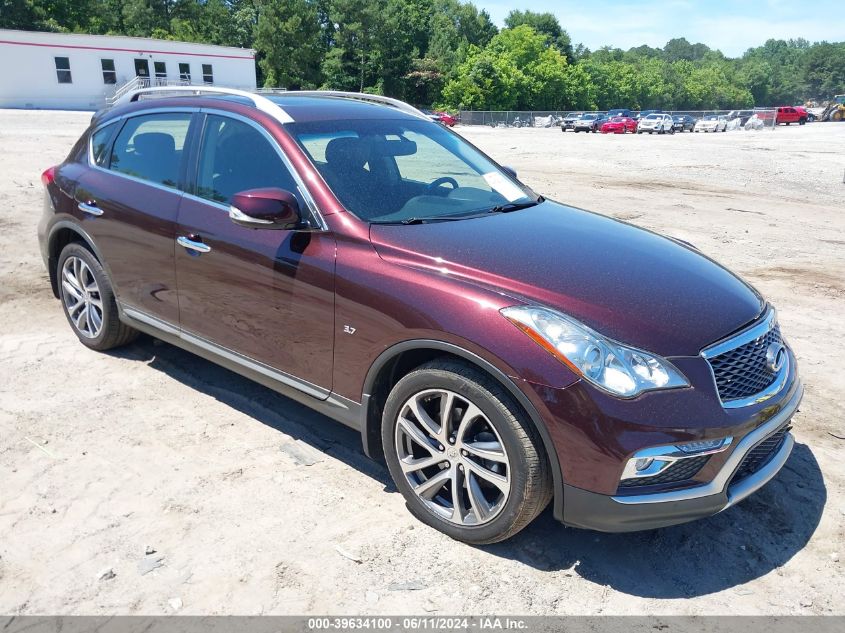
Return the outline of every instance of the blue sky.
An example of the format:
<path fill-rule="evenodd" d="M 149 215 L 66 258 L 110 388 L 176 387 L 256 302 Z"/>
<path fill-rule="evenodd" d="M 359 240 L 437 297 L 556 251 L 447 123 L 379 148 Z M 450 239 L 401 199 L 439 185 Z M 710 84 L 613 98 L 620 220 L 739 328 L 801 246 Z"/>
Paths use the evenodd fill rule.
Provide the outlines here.
<path fill-rule="evenodd" d="M 497 25 L 502 26 L 505 16 L 514 8 L 553 12 L 576 44 L 580 42 L 593 49 L 608 45 L 625 49 L 642 44 L 661 46 L 674 37 L 686 37 L 691 43 L 702 42 L 730 56 L 739 56 L 749 47 L 760 45 L 770 38 L 786 39 L 802 37 L 810 41 L 845 41 L 845 9 L 842 0 L 748 0 L 735 2 L 727 0 L 640 0 L 615 1 L 609 0 L 537 0 L 524 4 L 506 0 L 474 0 L 476 5 L 487 10 Z"/>

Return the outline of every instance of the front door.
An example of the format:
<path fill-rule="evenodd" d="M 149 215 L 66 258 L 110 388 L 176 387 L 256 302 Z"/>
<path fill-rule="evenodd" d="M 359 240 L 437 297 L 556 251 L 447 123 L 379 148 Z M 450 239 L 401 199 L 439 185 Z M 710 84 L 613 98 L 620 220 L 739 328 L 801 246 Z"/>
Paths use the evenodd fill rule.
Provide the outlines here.
<path fill-rule="evenodd" d="M 134 61 L 136 76 L 148 80 L 150 77 L 149 60 L 141 58 L 136 58 Z"/>
<path fill-rule="evenodd" d="M 257 125 L 223 115 L 207 114 L 198 155 L 194 194 L 185 196 L 179 209 L 177 235 L 186 238 L 200 249 L 177 245 L 175 258 L 179 298 L 180 324 L 184 334 L 237 355 L 237 362 L 254 361 L 315 387 L 309 394 L 325 398 L 332 385 L 334 314 L 335 239 L 332 233 L 247 228 L 236 225 L 227 216 L 232 194 L 259 187 L 278 187 L 295 193 L 303 210 L 307 205 L 275 142 Z"/>
<path fill-rule="evenodd" d="M 174 244 L 177 215 L 182 194 L 180 190 L 183 151 L 192 117 L 187 111 L 136 116 L 119 123 L 110 124 L 94 134 L 95 164 L 81 179 L 75 194 L 83 216 L 83 225 L 91 235 L 109 266 L 117 297 L 125 307 L 174 325 L 178 325 L 178 309 L 174 263 Z M 123 124 L 119 131 L 106 129 Z M 116 132 L 113 143 L 108 141 Z"/>

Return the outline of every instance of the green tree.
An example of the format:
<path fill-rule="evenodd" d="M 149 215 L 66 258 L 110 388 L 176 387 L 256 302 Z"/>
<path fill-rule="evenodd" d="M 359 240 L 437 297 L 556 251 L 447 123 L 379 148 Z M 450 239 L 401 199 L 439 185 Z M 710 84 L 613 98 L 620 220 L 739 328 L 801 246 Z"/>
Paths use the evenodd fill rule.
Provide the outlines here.
<path fill-rule="evenodd" d="M 260 66 L 264 74 L 266 86 L 274 87 L 297 88 L 318 85 L 320 80 L 320 63 L 322 52 L 316 4 L 310 0 L 287 0 L 283 3 L 267 0 L 259 0 L 255 42 L 256 48 L 261 51 Z"/>
<path fill-rule="evenodd" d="M 330 49 L 321 65 L 326 87 L 335 89 L 363 91 L 365 87 L 378 85 L 376 57 L 379 55 L 376 47 L 381 10 L 386 6 L 384 0 L 332 0 L 329 6 L 329 19 L 335 26 Z"/>
<path fill-rule="evenodd" d="M 833 43 L 821 42 L 806 50 L 799 64 L 800 74 L 803 78 L 803 97 L 822 101 L 826 101 L 835 95 L 845 93 L 845 43 Z"/>
<path fill-rule="evenodd" d="M 574 52 L 570 36 L 561 26 L 557 18 L 550 12 L 541 13 L 528 10 L 511 10 L 505 19 L 505 24 L 507 28 L 511 29 L 521 25 L 528 25 L 537 32 L 546 36 L 548 44 L 554 46 L 571 63 L 574 59 Z"/>
<path fill-rule="evenodd" d="M 548 46 L 547 35 L 539 33 L 526 24 L 503 30 L 484 48 L 471 47 L 467 58 L 459 67 L 455 75 L 443 88 L 443 100 L 446 106 L 468 109 L 533 109 L 546 110 L 592 106 L 593 97 L 588 75 L 582 68 L 569 65 L 564 57 L 556 48 Z"/>

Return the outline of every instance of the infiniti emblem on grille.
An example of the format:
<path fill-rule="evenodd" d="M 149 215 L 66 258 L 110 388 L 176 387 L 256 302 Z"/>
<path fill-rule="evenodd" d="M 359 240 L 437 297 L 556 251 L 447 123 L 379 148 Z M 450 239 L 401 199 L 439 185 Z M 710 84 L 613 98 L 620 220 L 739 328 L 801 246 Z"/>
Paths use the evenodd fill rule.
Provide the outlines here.
<path fill-rule="evenodd" d="M 766 363 L 768 368 L 774 373 L 779 372 L 786 360 L 787 355 L 785 347 L 779 343 L 771 343 L 766 350 Z"/>

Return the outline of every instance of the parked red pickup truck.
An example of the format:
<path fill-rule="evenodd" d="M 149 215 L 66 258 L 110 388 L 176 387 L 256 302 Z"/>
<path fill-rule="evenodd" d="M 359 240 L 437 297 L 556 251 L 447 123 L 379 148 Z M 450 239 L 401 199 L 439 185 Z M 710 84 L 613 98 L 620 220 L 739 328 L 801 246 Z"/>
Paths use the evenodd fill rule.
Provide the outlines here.
<path fill-rule="evenodd" d="M 808 116 L 806 111 L 802 108 L 790 107 L 777 107 L 777 114 L 776 123 L 781 124 L 783 123 L 787 125 L 796 122 L 803 126 L 807 121 Z"/>

